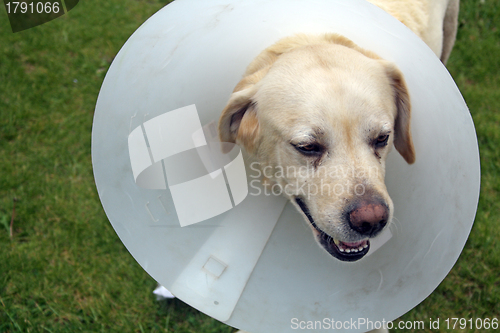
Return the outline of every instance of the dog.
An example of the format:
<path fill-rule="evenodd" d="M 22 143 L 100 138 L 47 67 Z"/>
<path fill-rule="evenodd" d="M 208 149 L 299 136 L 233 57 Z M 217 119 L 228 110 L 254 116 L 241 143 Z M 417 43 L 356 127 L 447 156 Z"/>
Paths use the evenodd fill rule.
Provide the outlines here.
<path fill-rule="evenodd" d="M 394 206 L 385 186 L 385 160 L 393 145 L 407 163 L 412 164 L 416 158 L 411 131 L 411 102 L 403 74 L 395 65 L 360 47 L 346 37 L 326 31 L 324 35 L 309 35 L 301 34 L 284 38 L 260 53 L 249 65 L 241 80 L 236 86 L 220 116 L 218 129 L 221 142 L 232 142 L 244 147 L 246 153 L 263 167 L 277 172 L 266 172 L 266 183 L 280 185 L 285 195 L 304 217 L 319 245 L 332 256 L 342 261 L 357 261 L 366 255 L 370 247 L 370 240 L 392 223 Z M 455 42 L 459 4 L 459 0 L 368 0 L 403 23 L 425 42 L 445 65 Z M 303 188 L 323 189 L 315 192 L 304 193 Z"/>

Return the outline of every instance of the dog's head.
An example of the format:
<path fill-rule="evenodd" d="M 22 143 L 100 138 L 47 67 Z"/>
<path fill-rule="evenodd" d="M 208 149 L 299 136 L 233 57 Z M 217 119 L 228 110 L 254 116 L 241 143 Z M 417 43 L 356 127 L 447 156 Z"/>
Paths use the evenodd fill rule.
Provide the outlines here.
<path fill-rule="evenodd" d="M 346 38 L 334 34 L 322 36 L 310 36 L 300 35 L 284 39 L 264 51 L 250 64 L 244 77 L 237 85 L 219 121 L 219 134 L 222 142 L 237 142 L 258 160 L 265 175 L 271 182 L 280 186 L 283 192 L 305 216 L 319 244 L 334 257 L 344 261 L 354 261 L 363 257 L 369 250 L 369 239 L 380 233 L 392 220 L 393 204 L 384 182 L 386 157 L 393 144 L 408 163 L 414 163 L 415 157 L 410 130 L 410 102 L 403 75 L 394 65 L 359 47 Z"/>

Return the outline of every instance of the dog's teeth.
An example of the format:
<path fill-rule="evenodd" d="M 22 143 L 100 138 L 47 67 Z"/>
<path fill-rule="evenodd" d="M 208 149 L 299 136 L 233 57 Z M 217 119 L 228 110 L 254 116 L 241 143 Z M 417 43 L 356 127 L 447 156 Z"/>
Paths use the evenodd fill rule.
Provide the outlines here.
<path fill-rule="evenodd" d="M 362 251 L 368 247 L 369 246 L 367 241 L 360 244 L 356 247 L 349 247 L 340 241 L 333 239 L 334 243 L 336 244 L 339 251 L 343 253 L 357 253 Z"/>

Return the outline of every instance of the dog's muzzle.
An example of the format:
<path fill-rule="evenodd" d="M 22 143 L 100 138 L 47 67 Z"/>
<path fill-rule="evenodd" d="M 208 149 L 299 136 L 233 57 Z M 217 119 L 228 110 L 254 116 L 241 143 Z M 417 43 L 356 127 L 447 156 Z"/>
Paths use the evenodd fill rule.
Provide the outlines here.
<path fill-rule="evenodd" d="M 313 219 L 307 206 L 301 198 L 296 197 L 295 201 L 302 211 L 306 216 L 314 229 L 317 240 L 329 254 L 342 261 L 356 261 L 362 258 L 368 253 L 370 246 L 369 237 L 373 237 L 383 230 L 388 220 L 389 213 L 387 205 L 376 201 L 361 201 L 351 207 L 348 211 L 345 217 L 351 229 L 361 236 L 367 237 L 362 241 L 351 242 L 341 241 L 334 238 L 323 231 L 318 227 Z"/>

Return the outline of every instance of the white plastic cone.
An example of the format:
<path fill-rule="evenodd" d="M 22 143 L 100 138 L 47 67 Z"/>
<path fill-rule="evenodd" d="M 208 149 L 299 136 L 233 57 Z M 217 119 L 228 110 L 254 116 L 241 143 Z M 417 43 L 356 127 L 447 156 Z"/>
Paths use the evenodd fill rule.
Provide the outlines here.
<path fill-rule="evenodd" d="M 464 100 L 449 73 L 428 47 L 402 24 L 383 11 L 364 1 L 307 0 L 177 0 L 153 16 L 135 32 L 116 57 L 104 81 L 96 107 L 92 140 L 92 156 L 97 189 L 108 218 L 126 247 L 147 272 L 179 298 L 219 320 L 251 332 L 292 332 L 299 321 L 388 321 L 397 318 L 425 299 L 445 277 L 459 256 L 472 226 L 477 206 L 480 176 L 478 147 L 473 123 Z M 242 177 L 243 159 L 236 153 L 229 162 L 218 169 L 210 169 L 202 152 L 198 161 L 190 161 L 213 190 L 195 199 L 203 203 L 197 206 L 172 191 L 166 158 L 178 158 L 181 170 L 185 166 L 177 154 L 209 144 L 216 136 L 212 130 L 235 85 L 253 58 L 281 38 L 298 33 L 326 33 L 342 34 L 359 45 L 396 64 L 404 74 L 412 99 L 412 128 L 417 160 L 411 167 L 394 150 L 387 159 L 386 184 L 394 203 L 397 228 L 392 229 L 393 236 L 376 251 L 358 262 L 344 263 L 332 258 L 317 246 L 306 223 L 293 206 L 280 196 L 257 194 L 259 187 L 251 184 L 255 172 L 245 159 L 247 184 Z M 160 123 L 171 112 L 194 105 L 198 119 L 192 118 L 190 130 L 174 136 L 187 138 L 179 142 L 162 137 L 159 132 L 171 133 L 185 125 L 184 121 Z M 194 196 L 206 190 L 200 179 L 181 174 L 190 184 Z M 190 217 L 183 224 L 179 210 L 185 200 L 184 211 Z M 358 325 L 350 331 L 365 331 L 370 327 Z M 155 156 L 157 143 L 166 154 Z M 220 203 L 222 197 L 227 201 L 220 207 L 209 202 Z"/>

